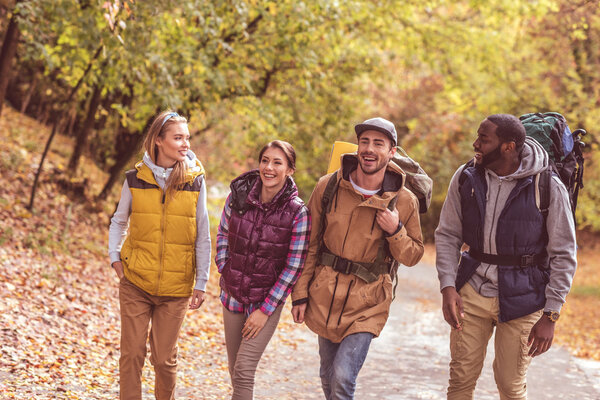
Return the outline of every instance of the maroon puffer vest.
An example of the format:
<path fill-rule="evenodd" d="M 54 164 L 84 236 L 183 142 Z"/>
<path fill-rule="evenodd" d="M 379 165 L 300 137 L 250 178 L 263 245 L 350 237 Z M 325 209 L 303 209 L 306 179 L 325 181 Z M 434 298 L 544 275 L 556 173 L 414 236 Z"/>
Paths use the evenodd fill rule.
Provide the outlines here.
<path fill-rule="evenodd" d="M 231 216 L 229 221 L 228 248 L 229 256 L 224 266 L 220 281 L 221 288 L 243 304 L 250 304 L 264 301 L 285 266 L 292 235 L 293 223 L 296 215 L 304 204 L 298 196 L 297 188 L 292 178 L 288 178 L 283 188 L 269 203 L 263 204 L 258 200 L 262 185 L 258 170 L 252 170 L 235 179 L 231 184 Z"/>

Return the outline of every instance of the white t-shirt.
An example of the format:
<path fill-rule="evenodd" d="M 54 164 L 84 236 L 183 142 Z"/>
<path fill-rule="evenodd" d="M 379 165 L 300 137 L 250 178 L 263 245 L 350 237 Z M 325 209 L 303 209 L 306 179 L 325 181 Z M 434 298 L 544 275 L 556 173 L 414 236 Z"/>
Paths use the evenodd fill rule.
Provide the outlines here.
<path fill-rule="evenodd" d="M 355 190 L 368 197 L 372 196 L 378 193 L 381 189 L 369 190 L 363 188 L 359 186 L 353 181 L 351 175 L 349 178 L 350 182 Z"/>

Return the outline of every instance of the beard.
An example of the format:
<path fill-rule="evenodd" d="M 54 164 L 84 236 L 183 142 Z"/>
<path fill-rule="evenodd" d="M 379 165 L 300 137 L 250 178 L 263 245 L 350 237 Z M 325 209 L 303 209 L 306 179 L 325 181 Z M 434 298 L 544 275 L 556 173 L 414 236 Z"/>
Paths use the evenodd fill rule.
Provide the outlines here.
<path fill-rule="evenodd" d="M 498 145 L 495 149 L 488 153 L 484 155 L 482 155 L 481 159 L 480 166 L 485 167 L 501 158 L 501 145 Z"/>
<path fill-rule="evenodd" d="M 366 175 L 373 175 L 377 173 L 388 165 L 389 159 L 388 161 L 384 161 L 380 159 L 378 159 L 378 160 L 374 166 L 370 167 L 365 167 L 363 164 L 362 157 L 358 156 L 359 162 L 359 168 L 360 166 L 362 172 Z"/>

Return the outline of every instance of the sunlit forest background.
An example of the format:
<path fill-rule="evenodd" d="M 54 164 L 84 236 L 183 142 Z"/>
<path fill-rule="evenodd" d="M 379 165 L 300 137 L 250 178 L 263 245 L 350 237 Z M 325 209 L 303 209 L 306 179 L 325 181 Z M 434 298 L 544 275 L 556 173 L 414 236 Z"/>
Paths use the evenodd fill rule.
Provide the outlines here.
<path fill-rule="evenodd" d="M 123 170 L 137 160 L 144 129 L 157 112 L 170 107 L 188 117 L 193 135 L 193 147 L 199 154 L 211 179 L 226 183 L 241 172 L 256 165 L 256 153 L 264 143 L 276 138 L 290 141 L 298 152 L 297 180 L 304 198 L 308 197 L 317 178 L 325 172 L 333 140 L 354 140 L 353 124 L 378 114 L 396 123 L 402 145 L 435 180 L 434 209 L 423 217 L 427 238 L 431 238 L 448 182 L 456 168 L 471 157 L 471 145 L 479 122 L 489 114 L 501 112 L 518 115 L 538 111 L 563 112 L 572 127 L 588 129 L 588 150 L 598 145 L 593 133 L 600 122 L 600 17 L 598 1 L 503 1 L 276 1 L 112 1 L 68 0 L 0 1 L 0 28 L 4 37 L 0 63 L 0 95 L 14 107 L 75 140 L 65 174 L 85 180 L 86 172 L 78 163 L 83 154 L 110 173 L 99 192 L 89 194 L 103 200 L 121 183 Z M 598 207 L 598 153 L 586 152 L 585 188 L 580 199 L 579 227 L 600 230 Z"/>
<path fill-rule="evenodd" d="M 31 292 L 64 290 L 68 299 L 79 294 L 60 279 L 65 270 L 91 271 L 91 263 L 107 263 L 105 238 L 108 218 L 116 206 L 125 172 L 140 158 L 143 135 L 155 114 L 170 107 L 188 118 L 193 148 L 204 165 L 217 212 L 210 215 L 215 226 L 229 182 L 240 173 L 256 166 L 258 150 L 269 141 L 280 138 L 294 144 L 298 157 L 295 179 L 306 202 L 318 178 L 325 173 L 334 140 L 355 141 L 353 125 L 376 115 L 395 122 L 400 144 L 434 179 L 433 207 L 421 217 L 425 238 L 431 243 L 449 180 L 457 168 L 472 157 L 472 145 L 478 125 L 488 114 L 499 113 L 521 114 L 550 111 L 563 113 L 572 129 L 586 129 L 584 189 L 580 192 L 577 214 L 579 237 L 593 244 L 600 229 L 600 156 L 597 136 L 600 125 L 600 2 L 596 0 L 314 0 L 306 1 L 208 0 L 0 0 L 0 171 L 3 178 L 0 190 L 0 259 L 4 266 L 16 264 L 15 256 L 25 263 L 39 256 L 38 265 L 19 271 L 20 278 L 7 266 L 2 272 L 6 287 L 0 285 L 0 296 L 16 299 Z M 600 304 L 600 277 L 591 274 L 577 293 L 583 304 Z M 598 340 L 582 345 L 590 332 L 567 334 L 581 356 L 600 358 Z M 118 343 L 114 334 L 96 335 L 89 345 Z M 18 316 L 3 315 L 3 324 L 20 324 Z M 598 306 L 583 324 L 596 319 Z"/>

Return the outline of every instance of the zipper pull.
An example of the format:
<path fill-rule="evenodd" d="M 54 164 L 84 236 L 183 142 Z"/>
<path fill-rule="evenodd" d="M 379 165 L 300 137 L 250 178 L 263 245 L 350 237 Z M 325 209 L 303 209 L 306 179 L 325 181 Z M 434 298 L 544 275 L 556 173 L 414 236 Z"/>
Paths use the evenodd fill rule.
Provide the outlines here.
<path fill-rule="evenodd" d="M 165 194 L 163 191 L 161 203 L 164 204 L 165 202 Z"/>
<path fill-rule="evenodd" d="M 472 197 L 474 197 L 474 188 L 472 188 L 471 198 Z"/>

